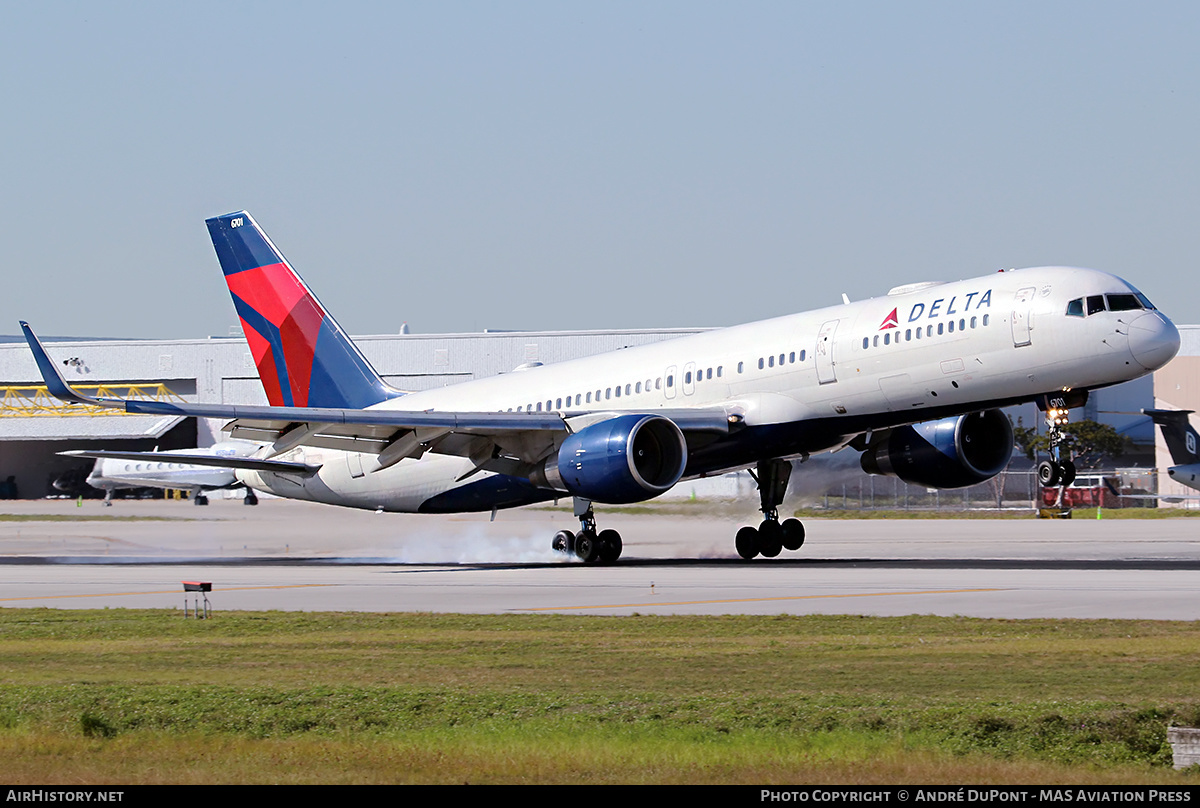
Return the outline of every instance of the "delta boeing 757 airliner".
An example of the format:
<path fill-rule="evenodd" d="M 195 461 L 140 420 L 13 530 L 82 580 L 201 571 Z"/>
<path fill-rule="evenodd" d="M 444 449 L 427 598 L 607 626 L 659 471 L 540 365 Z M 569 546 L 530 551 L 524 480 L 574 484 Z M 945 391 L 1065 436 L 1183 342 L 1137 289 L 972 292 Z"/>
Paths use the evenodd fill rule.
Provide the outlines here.
<path fill-rule="evenodd" d="M 589 562 L 614 562 L 622 552 L 622 538 L 613 530 L 598 531 L 593 506 L 650 500 L 682 480 L 750 467 L 759 485 L 763 522 L 736 532 L 735 550 L 746 559 L 799 549 L 805 532 L 799 520 L 777 518 L 795 458 L 848 447 L 860 452 L 863 469 L 931 487 L 954 488 L 985 481 L 1005 468 L 1014 446 L 1011 425 L 999 407 L 1036 400 L 1053 423 L 1086 400 L 1088 391 L 1136 378 L 1165 365 L 1180 347 L 1177 329 L 1143 294 L 1119 277 L 1086 268 L 1046 267 L 1012 270 L 956 282 L 909 284 L 874 298 L 415 393 L 403 393 L 383 381 L 247 211 L 239 211 L 206 221 L 270 406 L 182 404 L 83 396 L 68 386 L 26 323 L 21 324 L 49 390 L 60 399 L 136 413 L 226 418 L 231 436 L 267 443 L 256 459 L 187 457 L 187 462 L 235 468 L 244 485 L 281 496 L 367 509 L 429 513 L 491 511 L 572 496 L 581 529 L 554 535 L 553 546 Z M 1074 477 L 1072 461 L 1057 450 L 1040 472 L 1045 483 Z"/>

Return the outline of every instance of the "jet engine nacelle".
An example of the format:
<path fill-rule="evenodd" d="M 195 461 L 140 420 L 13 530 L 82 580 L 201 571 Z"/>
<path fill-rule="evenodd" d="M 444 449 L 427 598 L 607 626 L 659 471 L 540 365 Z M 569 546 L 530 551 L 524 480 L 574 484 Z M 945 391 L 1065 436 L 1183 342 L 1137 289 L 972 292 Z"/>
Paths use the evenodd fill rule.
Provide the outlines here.
<path fill-rule="evenodd" d="M 993 409 L 940 420 L 895 428 L 870 444 L 861 456 L 861 467 L 868 473 L 898 477 L 907 482 L 937 488 L 955 488 L 969 486 L 992 478 L 1006 467 L 1012 454 L 1014 440 L 1011 422 L 1001 411 Z"/>
<path fill-rule="evenodd" d="M 633 414 L 618 416 L 589 426 L 569 436 L 563 443 L 556 457 L 546 461 L 531 478 L 535 485 L 562 491 L 593 501 L 611 504 L 623 504 L 643 501 L 669 490 L 682 476 L 687 460 L 687 447 L 683 434 L 675 423 L 663 416 Z"/>

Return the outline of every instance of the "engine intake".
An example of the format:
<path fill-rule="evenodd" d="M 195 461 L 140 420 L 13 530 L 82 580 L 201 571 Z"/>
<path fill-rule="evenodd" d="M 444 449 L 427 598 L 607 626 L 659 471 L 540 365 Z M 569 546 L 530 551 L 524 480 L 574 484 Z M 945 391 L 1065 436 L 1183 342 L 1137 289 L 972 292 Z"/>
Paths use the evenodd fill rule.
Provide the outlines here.
<path fill-rule="evenodd" d="M 643 501 L 669 490 L 682 476 L 687 460 L 686 440 L 676 424 L 666 417 L 631 413 L 594 424 L 571 435 L 564 441 L 556 456 L 546 461 L 530 478 L 533 483 L 541 487 L 568 492 L 575 496 L 606 504 L 623 504 Z"/>
<path fill-rule="evenodd" d="M 907 482 L 937 488 L 960 488 L 988 480 L 1004 469 L 1011 458 L 1014 440 L 1011 422 L 1001 411 L 993 409 L 940 420 L 895 428 L 873 441 L 863 453 L 860 460 L 863 470 L 872 474 L 898 477 Z"/>

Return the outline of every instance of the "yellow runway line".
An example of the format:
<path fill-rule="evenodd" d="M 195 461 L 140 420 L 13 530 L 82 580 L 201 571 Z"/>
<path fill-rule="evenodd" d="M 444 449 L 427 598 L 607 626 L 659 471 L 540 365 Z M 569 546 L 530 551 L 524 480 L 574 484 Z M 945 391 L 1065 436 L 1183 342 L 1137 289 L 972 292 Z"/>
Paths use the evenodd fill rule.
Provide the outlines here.
<path fill-rule="evenodd" d="M 51 599 L 84 598 L 95 597 L 114 597 L 139 595 L 181 594 L 182 590 L 178 589 L 158 590 L 139 592 L 96 593 L 86 594 L 33 596 L 0 598 L 0 602 Z M 222 592 L 256 590 L 288 589 L 337 586 L 337 584 L 298 584 L 296 585 L 271 585 L 257 586 L 223 587 L 212 592 Z"/>
<path fill-rule="evenodd" d="M 607 609 L 664 606 L 705 605 L 728 603 L 744 603 L 849 598 L 968 593 L 1007 591 L 1003 588 L 983 588 L 981 589 L 964 589 L 888 592 L 812 595 L 787 596 L 760 598 L 725 599 L 688 601 L 646 602 L 640 603 L 581 606 L 539 607 L 518 610 L 521 611 L 546 611 L 592 609 Z"/>

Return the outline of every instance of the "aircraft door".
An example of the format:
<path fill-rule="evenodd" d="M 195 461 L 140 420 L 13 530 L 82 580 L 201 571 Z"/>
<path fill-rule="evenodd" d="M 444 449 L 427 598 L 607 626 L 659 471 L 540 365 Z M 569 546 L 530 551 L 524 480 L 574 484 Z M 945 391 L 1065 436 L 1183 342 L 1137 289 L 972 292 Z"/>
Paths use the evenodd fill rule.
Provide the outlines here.
<path fill-rule="evenodd" d="M 676 395 L 677 371 L 677 366 L 671 366 L 666 369 L 663 381 L 664 389 L 664 394 L 667 399 L 674 399 Z"/>
<path fill-rule="evenodd" d="M 818 334 L 814 354 L 819 384 L 837 382 L 833 355 L 834 337 L 839 320 L 832 320 L 823 324 Z"/>
<path fill-rule="evenodd" d="M 689 396 L 693 394 L 695 389 L 695 362 L 689 362 L 684 366 L 683 379 L 683 392 L 685 396 Z"/>
<path fill-rule="evenodd" d="M 1035 289 L 1031 287 L 1017 290 L 1012 317 L 1012 327 L 1014 346 L 1019 347 L 1031 345 L 1031 302 L 1034 296 Z"/>

